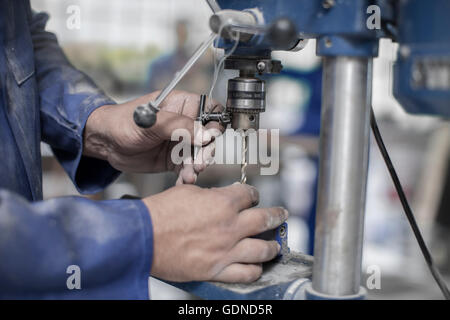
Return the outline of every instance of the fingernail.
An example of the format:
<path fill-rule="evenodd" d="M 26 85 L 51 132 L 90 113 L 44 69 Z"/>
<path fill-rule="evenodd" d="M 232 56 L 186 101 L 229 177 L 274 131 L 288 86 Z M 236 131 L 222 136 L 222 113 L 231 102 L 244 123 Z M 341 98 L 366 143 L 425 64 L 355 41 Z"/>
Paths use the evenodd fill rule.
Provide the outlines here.
<path fill-rule="evenodd" d="M 279 243 L 277 241 L 277 252 L 280 252 L 281 251 L 281 247 Z"/>
<path fill-rule="evenodd" d="M 253 199 L 253 204 L 256 205 L 259 203 L 259 194 L 258 190 L 254 187 L 250 187 L 252 199 Z"/>

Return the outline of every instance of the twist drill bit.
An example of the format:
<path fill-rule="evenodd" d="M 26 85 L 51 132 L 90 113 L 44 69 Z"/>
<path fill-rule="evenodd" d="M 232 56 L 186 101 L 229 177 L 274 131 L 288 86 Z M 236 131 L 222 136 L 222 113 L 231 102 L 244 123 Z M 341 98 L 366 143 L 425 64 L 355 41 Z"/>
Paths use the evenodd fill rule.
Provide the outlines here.
<path fill-rule="evenodd" d="M 246 169 L 248 165 L 247 155 L 248 149 L 248 136 L 246 130 L 243 130 L 242 133 L 242 146 L 241 148 L 242 152 L 241 171 L 241 178 L 240 182 L 241 184 L 245 184 L 247 180 Z"/>

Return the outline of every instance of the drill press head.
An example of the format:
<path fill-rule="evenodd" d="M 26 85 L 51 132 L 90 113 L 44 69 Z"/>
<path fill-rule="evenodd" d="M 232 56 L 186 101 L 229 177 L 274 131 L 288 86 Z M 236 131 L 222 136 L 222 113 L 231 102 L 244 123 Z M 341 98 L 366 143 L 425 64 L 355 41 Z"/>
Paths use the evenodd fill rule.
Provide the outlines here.
<path fill-rule="evenodd" d="M 231 125 L 233 129 L 243 129 L 241 130 L 253 129 L 257 130 L 259 127 L 259 114 L 265 110 L 265 81 L 252 76 L 241 76 L 228 80 L 228 88 L 227 109 L 231 116 Z"/>
<path fill-rule="evenodd" d="M 236 69 L 240 71 L 239 77 L 228 80 L 228 91 L 226 107 L 231 116 L 231 127 L 236 130 L 246 130 L 251 129 L 258 130 L 260 113 L 265 111 L 266 91 L 265 81 L 256 76 L 271 73 L 279 73 L 282 67 L 280 61 L 270 59 L 270 57 L 245 57 L 231 56 L 225 62 L 225 69 Z"/>

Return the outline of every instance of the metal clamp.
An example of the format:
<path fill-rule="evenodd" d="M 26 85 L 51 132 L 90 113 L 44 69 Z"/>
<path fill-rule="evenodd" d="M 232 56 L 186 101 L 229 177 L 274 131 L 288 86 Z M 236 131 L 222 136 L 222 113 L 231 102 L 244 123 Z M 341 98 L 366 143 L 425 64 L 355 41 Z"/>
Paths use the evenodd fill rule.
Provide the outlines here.
<path fill-rule="evenodd" d="M 225 109 L 224 111 L 219 113 L 217 112 L 205 112 L 206 95 L 200 95 L 200 100 L 198 116 L 196 120 L 201 122 L 203 126 L 204 125 L 211 121 L 216 121 L 226 125 L 231 122 L 231 115 Z"/>

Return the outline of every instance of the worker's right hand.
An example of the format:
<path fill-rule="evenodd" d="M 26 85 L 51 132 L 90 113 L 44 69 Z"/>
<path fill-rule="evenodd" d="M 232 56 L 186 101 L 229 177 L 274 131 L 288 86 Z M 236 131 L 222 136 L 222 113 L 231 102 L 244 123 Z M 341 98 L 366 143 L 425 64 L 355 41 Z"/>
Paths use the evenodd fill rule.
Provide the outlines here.
<path fill-rule="evenodd" d="M 208 281 L 233 282 L 251 282 L 259 278 L 262 272 L 262 263 L 274 259 L 280 250 L 279 244 L 275 241 L 267 241 L 250 237 L 279 226 L 288 218 L 288 212 L 284 209 L 279 207 L 271 208 L 253 208 L 259 201 L 258 191 L 254 187 L 243 184 L 236 183 L 227 187 L 206 189 L 191 185 L 180 185 L 169 189 L 164 192 L 142 199 L 148 208 L 152 219 L 154 248 L 151 274 L 156 277 L 171 281 Z"/>
<path fill-rule="evenodd" d="M 195 123 L 199 110 L 200 95 L 196 94 L 174 90 L 169 95 L 160 105 L 161 110 L 158 114 L 156 123 L 150 128 L 144 129 L 136 125 L 133 119 L 133 114 L 136 107 L 155 100 L 160 91 L 151 93 L 141 97 L 119 105 L 105 105 L 94 110 L 87 120 L 84 135 L 83 155 L 108 161 L 111 166 L 120 171 L 150 173 L 173 171 L 178 174 L 177 184 L 188 183 L 195 183 L 198 174 L 213 162 L 214 154 L 214 138 L 220 135 L 225 129 L 219 122 L 211 121 L 203 127 L 199 122 Z M 193 145 L 203 148 L 197 162 L 193 162 L 191 155 L 185 155 L 178 161 L 174 162 L 172 150 L 180 141 L 173 141 L 175 132 L 182 130 L 190 138 L 185 140 Z M 205 111 L 221 112 L 224 107 L 214 100 L 205 105 Z"/>

